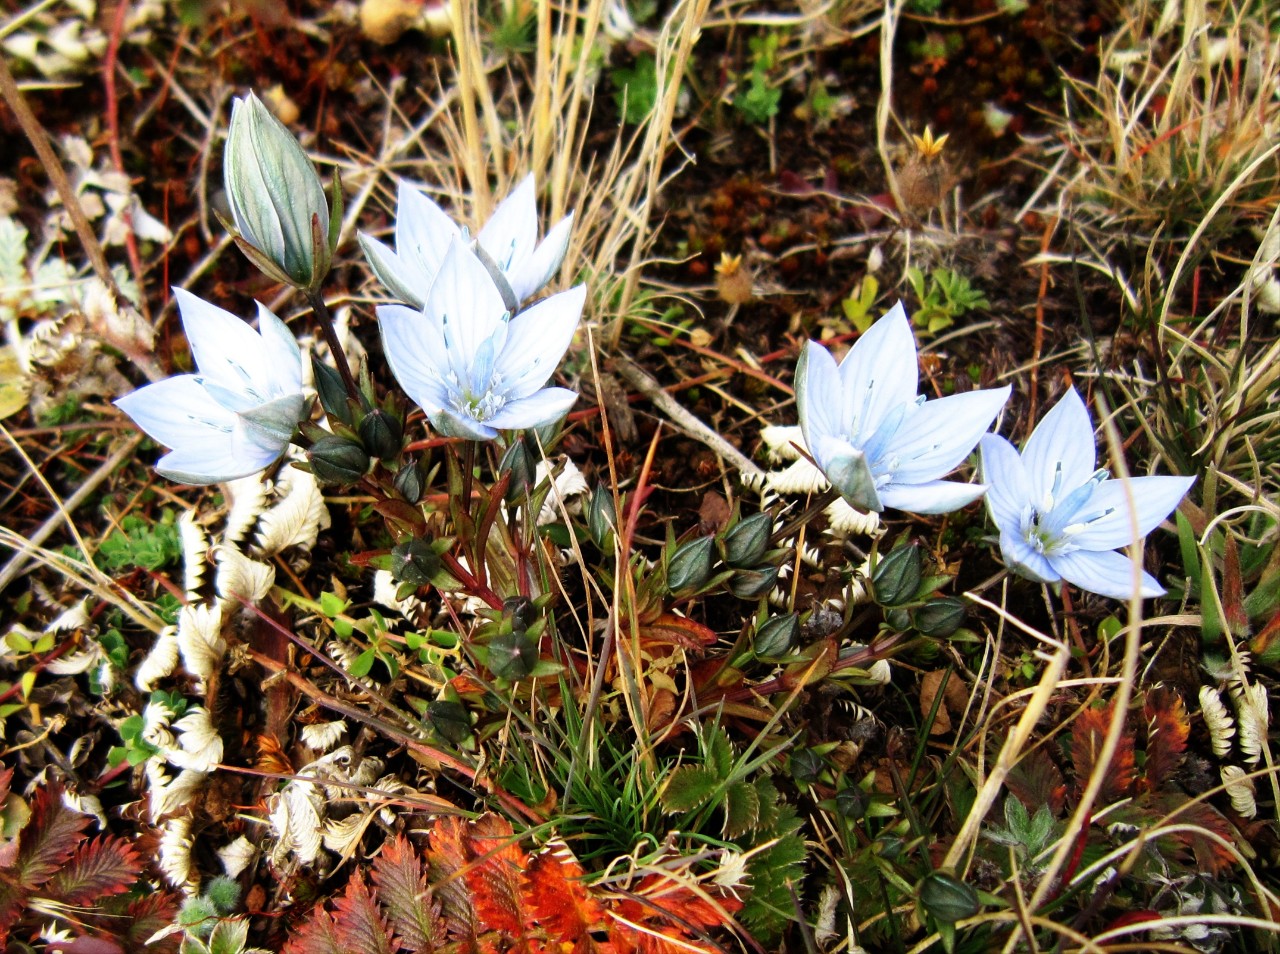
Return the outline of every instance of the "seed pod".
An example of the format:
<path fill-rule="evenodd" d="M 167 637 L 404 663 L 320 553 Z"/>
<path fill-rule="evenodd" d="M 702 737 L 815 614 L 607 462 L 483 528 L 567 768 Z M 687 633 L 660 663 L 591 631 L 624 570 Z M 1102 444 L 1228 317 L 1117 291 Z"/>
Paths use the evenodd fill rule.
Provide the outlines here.
<path fill-rule="evenodd" d="M 953 597 L 941 597 L 928 601 L 914 612 L 914 626 L 921 634 L 936 638 L 945 638 L 953 634 L 964 622 L 967 612 L 966 605 L 960 600 Z"/>
<path fill-rule="evenodd" d="M 977 914 L 981 906 L 976 890 L 964 882 L 940 871 L 934 871 L 923 879 L 917 889 L 918 898 L 925 912 L 941 923 L 951 924 Z"/>
<path fill-rule="evenodd" d="M 358 432 L 362 443 L 370 455 L 385 460 L 393 460 L 399 455 L 402 443 L 403 429 L 402 422 L 395 416 L 380 408 L 376 408 L 363 417 L 358 427 Z"/>
<path fill-rule="evenodd" d="M 739 570 L 730 578 L 728 586 L 732 594 L 742 599 L 752 599 L 770 592 L 777 583 L 779 572 L 777 567 L 768 566 L 758 569 L 745 569 Z"/>
<path fill-rule="evenodd" d="M 393 548 L 391 572 L 395 580 L 421 586 L 429 584 L 441 570 L 440 558 L 425 540 L 414 538 L 404 541 Z"/>
<path fill-rule="evenodd" d="M 797 642 L 800 632 L 800 626 L 797 614 L 792 613 L 784 615 L 771 617 L 758 626 L 754 635 L 752 647 L 756 657 L 771 658 L 781 657 Z"/>
<path fill-rule="evenodd" d="M 394 477 L 393 483 L 397 491 L 411 504 L 416 504 L 421 498 L 425 487 L 425 483 L 420 464 L 417 460 L 410 459 L 404 462 Z"/>

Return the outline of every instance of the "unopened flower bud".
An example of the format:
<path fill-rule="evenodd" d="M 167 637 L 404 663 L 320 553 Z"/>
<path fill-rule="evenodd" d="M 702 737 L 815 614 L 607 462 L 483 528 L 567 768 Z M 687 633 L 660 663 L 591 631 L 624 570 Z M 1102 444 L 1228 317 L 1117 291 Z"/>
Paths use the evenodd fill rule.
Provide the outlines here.
<path fill-rule="evenodd" d="M 612 494 L 604 484 L 598 484 L 592 492 L 587 515 L 587 529 L 593 542 L 603 551 L 608 552 L 612 551 L 614 538 L 618 522 Z"/>
<path fill-rule="evenodd" d="M 315 477 L 322 484 L 350 485 L 360 479 L 367 471 L 370 459 L 362 446 L 348 439 L 334 435 L 329 435 L 316 440 L 308 451 L 308 458 Z"/>
<path fill-rule="evenodd" d="M 385 460 L 392 460 L 399 454 L 402 442 L 403 430 L 402 422 L 395 416 L 380 408 L 376 408 L 363 417 L 358 427 L 358 432 L 362 443 L 370 455 Z"/>
<path fill-rule="evenodd" d="M 938 921 L 950 924 L 975 915 L 980 911 L 980 902 L 975 888 L 941 871 L 933 871 L 922 880 L 918 888 L 918 898 L 926 913 Z"/>
<path fill-rule="evenodd" d="M 790 773 L 792 778 L 801 785 L 810 785 L 819 781 L 826 766 L 824 759 L 810 748 L 800 748 L 793 751 L 790 758 Z"/>
<path fill-rule="evenodd" d="M 392 551 L 391 573 L 395 580 L 418 586 L 429 584 L 437 575 L 442 567 L 439 557 L 427 542 L 421 539 L 413 538 L 398 544 Z"/>
<path fill-rule="evenodd" d="M 324 411 L 332 418 L 350 426 L 354 422 L 345 385 L 338 371 L 313 355 L 312 362 L 314 382 Z"/>
<path fill-rule="evenodd" d="M 271 278 L 308 291 L 319 287 L 331 265 L 330 209 L 317 172 L 294 136 L 252 92 L 247 98 L 234 101 L 224 156 L 225 185 L 240 249 Z"/>
<path fill-rule="evenodd" d="M 758 569 L 742 569 L 735 572 L 728 582 L 728 586 L 733 595 L 741 599 L 752 599 L 763 595 L 771 591 L 777 583 L 779 572 L 778 567 L 766 566 Z"/>
<path fill-rule="evenodd" d="M 769 512 L 762 512 L 741 520 L 726 533 L 723 541 L 725 562 L 730 566 L 737 568 L 755 567 L 759 563 L 767 551 L 772 532 L 773 518 Z"/>
<path fill-rule="evenodd" d="M 756 657 L 771 658 L 782 657 L 799 639 L 800 627 L 798 616 L 793 613 L 769 618 L 758 626 L 753 638 L 752 648 Z"/>
<path fill-rule="evenodd" d="M 513 632 L 495 637 L 488 646 L 488 667 L 493 674 L 500 678 L 515 681 L 529 675 L 538 661 L 538 647 L 536 639 L 531 639 L 522 632 Z"/>
<path fill-rule="evenodd" d="M 536 474 L 536 462 L 527 441 L 522 436 L 508 447 L 499 464 L 498 471 L 499 475 L 511 473 L 505 496 L 507 503 L 515 505 L 523 501 L 526 495 L 534 489 Z"/>
<path fill-rule="evenodd" d="M 408 503 L 415 504 L 421 499 L 425 486 L 421 467 L 415 459 L 404 462 L 394 477 L 393 483 L 396 489 Z"/>
<path fill-rule="evenodd" d="M 967 610 L 963 601 L 953 597 L 941 597 L 928 601 L 914 612 L 914 626 L 923 635 L 936 638 L 945 638 L 953 634 L 964 622 Z"/>
<path fill-rule="evenodd" d="M 688 542 L 679 547 L 671 558 L 668 567 L 668 587 L 671 592 L 677 594 L 697 591 L 706 583 L 711 574 L 714 551 L 714 536 L 706 536 Z"/>
<path fill-rule="evenodd" d="M 912 544 L 896 547 L 879 561 L 872 574 L 871 581 L 876 602 L 885 606 L 892 606 L 909 601 L 915 594 L 921 580 L 921 566 L 918 545 Z"/>
<path fill-rule="evenodd" d="M 426 717 L 432 728 L 444 739 L 455 744 L 463 742 L 471 733 L 471 718 L 465 706 L 458 702 L 447 700 L 439 700 L 428 703 Z"/>

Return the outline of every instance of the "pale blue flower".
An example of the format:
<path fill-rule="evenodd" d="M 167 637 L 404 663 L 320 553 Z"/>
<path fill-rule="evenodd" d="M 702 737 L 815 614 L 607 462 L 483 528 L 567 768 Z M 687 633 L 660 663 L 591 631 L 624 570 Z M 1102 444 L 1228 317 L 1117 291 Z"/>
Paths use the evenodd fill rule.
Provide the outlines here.
<path fill-rule="evenodd" d="M 940 480 L 964 461 L 1007 400 L 1011 388 L 979 390 L 928 401 L 918 394 L 918 368 L 916 342 L 904 309 L 899 303 L 859 338 L 839 366 L 824 346 L 807 341 L 797 368 L 795 383 L 800 422 L 809 453 L 836 490 L 855 507 L 878 512 L 891 508 L 926 514 L 946 513 L 966 505 L 983 494 L 983 485 Z"/>
<path fill-rule="evenodd" d="M 302 357 L 297 341 L 286 325 L 265 306 L 258 304 L 258 332 L 236 316 L 181 289 L 173 289 L 198 373 L 175 376 L 141 388 L 115 401 L 152 439 L 173 449 L 155 465 L 159 474 L 185 484 L 209 484 L 247 476 L 264 469 L 283 454 L 308 406 L 303 392 Z"/>
<path fill-rule="evenodd" d="M 444 255 L 421 312 L 397 304 L 377 308 L 386 357 L 400 386 L 426 413 L 433 427 L 443 435 L 480 440 L 493 439 L 500 430 L 541 427 L 564 416 L 577 398 L 576 392 L 558 387 L 544 387 L 571 342 L 585 302 L 585 285 L 549 297 L 512 317 L 487 268 L 467 245 L 456 238 Z"/>
<path fill-rule="evenodd" d="M 234 100 L 224 158 L 224 177 L 227 196 L 242 250 L 273 279 L 305 289 L 316 289 L 329 271 L 333 248 L 330 233 L 330 208 L 315 168 L 292 133 L 270 112 L 252 92 L 244 99 Z"/>
<path fill-rule="evenodd" d="M 1000 547 L 1006 564 L 1032 580 L 1054 583 L 1064 579 L 1082 589 L 1117 599 L 1129 599 L 1133 592 L 1133 565 L 1127 556 L 1116 551 L 1151 532 L 1177 505 L 1193 483 L 1193 478 L 1154 476 L 1112 481 L 1106 469 L 1096 469 L 1094 432 L 1087 409 L 1078 393 L 1072 387 L 1035 427 L 1021 454 L 1003 437 L 988 434 L 981 442 L 981 473 L 989 485 L 986 501 L 1000 535 Z M 1140 597 L 1160 596 L 1166 591 L 1145 571 L 1141 573 Z"/>
<path fill-rule="evenodd" d="M 573 212 L 556 224 L 541 242 L 537 241 L 538 227 L 535 180 L 531 174 L 498 207 L 474 240 L 494 271 L 508 286 L 499 289 L 511 310 L 541 289 L 554 277 L 566 254 L 573 218 Z M 396 297 L 420 309 L 453 240 L 470 240 L 468 230 L 459 227 L 431 198 L 402 180 L 399 184 L 394 253 L 386 244 L 362 232 L 357 237 L 376 276 Z"/>

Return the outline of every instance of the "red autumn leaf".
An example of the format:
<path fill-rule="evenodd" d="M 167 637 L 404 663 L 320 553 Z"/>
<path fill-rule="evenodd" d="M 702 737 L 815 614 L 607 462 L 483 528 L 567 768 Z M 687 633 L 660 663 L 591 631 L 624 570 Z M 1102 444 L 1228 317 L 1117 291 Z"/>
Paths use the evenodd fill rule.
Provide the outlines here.
<path fill-rule="evenodd" d="M 640 639 L 644 642 L 652 642 L 678 646 L 686 649 L 698 651 L 715 644 L 718 637 L 714 630 L 694 620 L 672 613 L 664 612 L 655 619 L 643 625 L 640 632 Z"/>
<path fill-rule="evenodd" d="M 607 914 L 599 899 L 591 893 L 583 881 L 584 871 L 566 847 L 561 852 L 548 847 L 532 858 L 525 872 L 525 892 L 526 904 L 534 920 L 547 934 L 548 940 L 559 943 L 568 954 L 609 954 L 615 950 L 611 942 L 596 942 L 590 934 L 607 926 Z"/>
<path fill-rule="evenodd" d="M 45 891 L 60 902 L 69 905 L 90 905 L 102 898 L 122 893 L 133 887 L 144 864 L 131 845 L 123 839 L 112 836 L 99 836 L 79 846 L 67 863 L 51 879 Z"/>
<path fill-rule="evenodd" d="M 338 935 L 343 942 L 345 950 L 354 954 L 391 954 L 399 948 L 398 943 L 393 946 L 387 926 L 378 907 L 365 884 L 361 873 L 358 869 L 352 876 L 343 895 L 336 899 L 334 914 Z"/>
<path fill-rule="evenodd" d="M 463 872 L 470 860 L 470 837 L 465 820 L 450 815 L 438 820 L 433 827 L 426 855 L 428 863 L 428 877 L 441 904 L 441 910 L 449 935 L 459 941 L 460 951 L 474 951 L 476 942 L 476 918 Z"/>
<path fill-rule="evenodd" d="M 1183 762 L 1190 729 L 1190 719 L 1180 694 L 1167 687 L 1157 687 L 1147 693 L 1144 705 L 1144 713 L 1147 723 L 1147 741 L 1145 771 L 1147 790 L 1156 790 L 1171 779 Z"/>
<path fill-rule="evenodd" d="M 1087 708 L 1078 716 L 1071 728 L 1071 756 L 1078 783 L 1082 788 L 1095 770 L 1103 773 L 1104 780 L 1099 793 L 1103 805 L 1110 804 L 1132 794 L 1136 777 L 1134 737 L 1125 726 L 1110 765 L 1098 766 L 1097 761 L 1109 728 L 1114 704 L 1110 703 L 1101 708 Z"/>
<path fill-rule="evenodd" d="M 525 935 L 532 922 L 523 909 L 521 877 L 528 864 L 528 856 L 520 847 L 509 823 L 497 815 L 485 814 L 469 825 L 471 863 L 463 871 L 478 922 L 486 932 L 496 932 L 504 938 L 505 950 L 529 950 Z"/>
<path fill-rule="evenodd" d="M 1026 752 L 1013 767 L 1006 780 L 1006 787 L 1027 806 L 1034 808 L 1042 804 L 1048 805 L 1055 817 L 1060 813 L 1065 803 L 1067 788 L 1061 772 L 1043 747 L 1037 747 Z"/>
<path fill-rule="evenodd" d="M 620 954 L 673 954 L 680 951 L 717 951 L 718 947 L 703 939 L 709 930 L 723 926 L 743 904 L 730 894 L 711 895 L 705 887 L 695 889 L 673 878 L 657 873 L 645 876 L 632 892 L 618 898 L 610 908 L 616 919 L 610 934 Z"/>
<path fill-rule="evenodd" d="M 371 877 L 378 899 L 387 913 L 391 927 L 409 954 L 424 954 L 435 950 L 443 942 L 444 927 L 439 916 L 439 903 L 433 896 L 421 860 L 407 839 L 402 834 L 386 845 L 372 866 Z"/>

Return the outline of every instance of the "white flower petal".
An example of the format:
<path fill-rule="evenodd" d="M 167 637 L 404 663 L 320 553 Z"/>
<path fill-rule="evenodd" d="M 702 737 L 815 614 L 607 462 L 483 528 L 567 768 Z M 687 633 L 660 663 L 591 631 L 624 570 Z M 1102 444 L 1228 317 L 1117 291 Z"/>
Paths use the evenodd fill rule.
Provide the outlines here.
<path fill-rule="evenodd" d="M 561 387 L 551 387 L 537 391 L 530 396 L 510 401 L 485 422 L 491 427 L 503 430 L 516 430 L 540 427 L 555 422 L 568 413 L 578 397 L 576 392 Z"/>
<path fill-rule="evenodd" d="M 421 310 L 434 272 L 424 280 L 419 281 L 406 265 L 403 259 L 397 255 L 384 243 L 360 231 L 357 239 L 374 274 L 393 296 Z"/>
<path fill-rule="evenodd" d="M 1056 500 L 1084 483 L 1095 470 L 1096 458 L 1093 429 L 1088 412 L 1078 392 L 1072 386 L 1051 410 L 1046 413 L 1026 442 L 1022 455 L 1031 487 L 1032 498 L 1037 507 L 1042 507 L 1057 485 Z"/>
<path fill-rule="evenodd" d="M 795 393 L 804 446 L 812 453 L 815 446 L 822 438 L 839 439 L 847 442 L 851 436 L 843 426 L 842 409 L 844 402 L 840 374 L 833 357 L 827 349 L 813 341 L 807 341 L 802 349 L 795 375 Z"/>
<path fill-rule="evenodd" d="M 969 455 L 1008 399 L 1011 387 L 979 390 L 929 401 L 910 412 L 883 453 L 882 459 L 891 460 L 893 482 L 913 484 L 933 480 L 951 472 Z"/>
<path fill-rule="evenodd" d="M 1001 533 L 999 542 L 1002 556 L 1008 567 L 1023 576 L 1037 582 L 1055 583 L 1059 581 L 1061 576 L 1050 562 L 1040 553 L 1033 548 L 1016 532 L 1006 531 Z"/>
<path fill-rule="evenodd" d="M 567 216 L 555 225 L 537 247 L 533 254 L 508 273 L 508 279 L 517 300 L 522 301 L 530 297 L 550 282 L 562 264 L 568 247 L 574 216 L 571 211 Z"/>
<path fill-rule="evenodd" d="M 442 263 L 452 241 L 462 235 L 459 227 L 429 196 L 405 180 L 400 180 L 397 194 L 396 251 L 401 266 L 399 273 L 407 278 L 418 295 L 416 303 L 420 308 L 432 282 Z"/>
<path fill-rule="evenodd" d="M 159 443 L 171 448 L 176 448 L 188 443 L 198 443 L 214 439 L 218 433 L 226 435 L 225 440 L 229 442 L 231 432 L 238 424 L 237 415 L 214 402 L 195 375 L 178 375 L 147 385 L 116 400 L 115 404 L 127 413 L 143 431 Z"/>
<path fill-rule="evenodd" d="M 1119 600 L 1129 600 L 1133 594 L 1133 563 L 1126 555 L 1113 551 L 1098 552 L 1086 550 L 1077 550 L 1067 553 L 1054 555 L 1048 558 L 1055 570 L 1066 580 L 1081 589 Z M 1160 596 L 1166 592 L 1156 579 L 1140 569 L 1140 581 L 1139 596 L 1146 598 Z"/>
<path fill-rule="evenodd" d="M 269 364 L 264 350 L 262 337 L 245 322 L 233 314 L 198 297 L 182 288 L 174 287 L 173 291 L 195 362 L 202 377 L 230 391 L 242 393 L 254 382 L 271 381 L 278 370 Z"/>
<path fill-rule="evenodd" d="M 1071 543 L 1087 550 L 1111 550 L 1123 547 L 1148 534 L 1176 507 L 1194 482 L 1194 478 L 1153 476 L 1131 478 L 1127 486 L 1119 479 L 1105 481 L 1096 488 L 1086 506 L 1077 513 L 1076 521 L 1087 523 L 1084 528 L 1071 536 Z M 1130 517 L 1130 500 L 1137 516 L 1136 537 Z"/>
<path fill-rule="evenodd" d="M 884 511 L 884 504 L 876 486 L 876 482 L 865 454 L 842 439 L 817 436 L 810 446 L 815 460 L 833 487 L 852 505 L 861 509 L 878 512 Z"/>
<path fill-rule="evenodd" d="M 536 188 L 534 178 L 531 174 L 526 176 L 512 193 L 500 203 L 477 237 L 477 242 L 497 263 L 504 272 L 516 271 L 533 255 L 537 238 Z"/>
<path fill-rule="evenodd" d="M 396 305 L 389 305 L 376 308 L 377 317 L 386 355 L 394 376 L 409 397 L 429 414 L 446 406 L 450 397 L 443 381 L 448 368 L 444 338 L 435 324 L 426 316 L 409 308 Z"/>
<path fill-rule="evenodd" d="M 155 468 L 158 473 L 176 482 L 194 485 L 204 485 L 238 479 L 258 473 L 280 456 L 284 448 L 266 448 L 254 442 L 243 439 L 243 428 L 228 435 L 217 433 L 202 436 L 203 443 L 176 449 L 157 461 Z"/>
<path fill-rule="evenodd" d="M 981 476 L 988 486 L 986 502 L 993 521 L 1000 531 L 1015 533 L 1019 531 L 1022 514 L 1031 503 L 1031 487 L 1022 458 L 1009 441 L 999 435 L 989 434 L 980 440 Z"/>
<path fill-rule="evenodd" d="M 915 483 L 891 483 L 879 489 L 879 498 L 884 507 L 920 514 L 943 514 L 959 509 L 978 499 L 986 489 L 986 485 L 942 480 L 934 480 Z"/>
<path fill-rule="evenodd" d="M 494 335 L 505 320 L 506 308 L 502 297 L 484 265 L 468 247 L 455 240 L 451 245 L 433 282 L 423 311 L 440 325 L 445 345 L 445 358 L 461 382 L 468 379 L 482 345 Z"/>
<path fill-rule="evenodd" d="M 860 336 L 842 362 L 839 370 L 844 399 L 838 409 L 847 437 L 854 438 L 854 432 L 864 440 L 869 438 L 894 408 L 915 401 L 918 391 L 919 373 L 916 342 L 905 310 L 899 302 Z"/>
<path fill-rule="evenodd" d="M 586 297 L 586 285 L 580 285 L 540 301 L 511 320 L 505 345 L 496 362 L 494 370 L 501 380 L 503 389 L 513 398 L 526 398 L 547 382 L 564 356 L 579 324 Z"/>
<path fill-rule="evenodd" d="M 258 309 L 259 342 L 255 342 L 255 346 L 260 348 L 269 372 L 272 396 L 301 393 L 303 386 L 302 354 L 297 339 L 285 323 L 268 308 L 259 302 Z"/>

